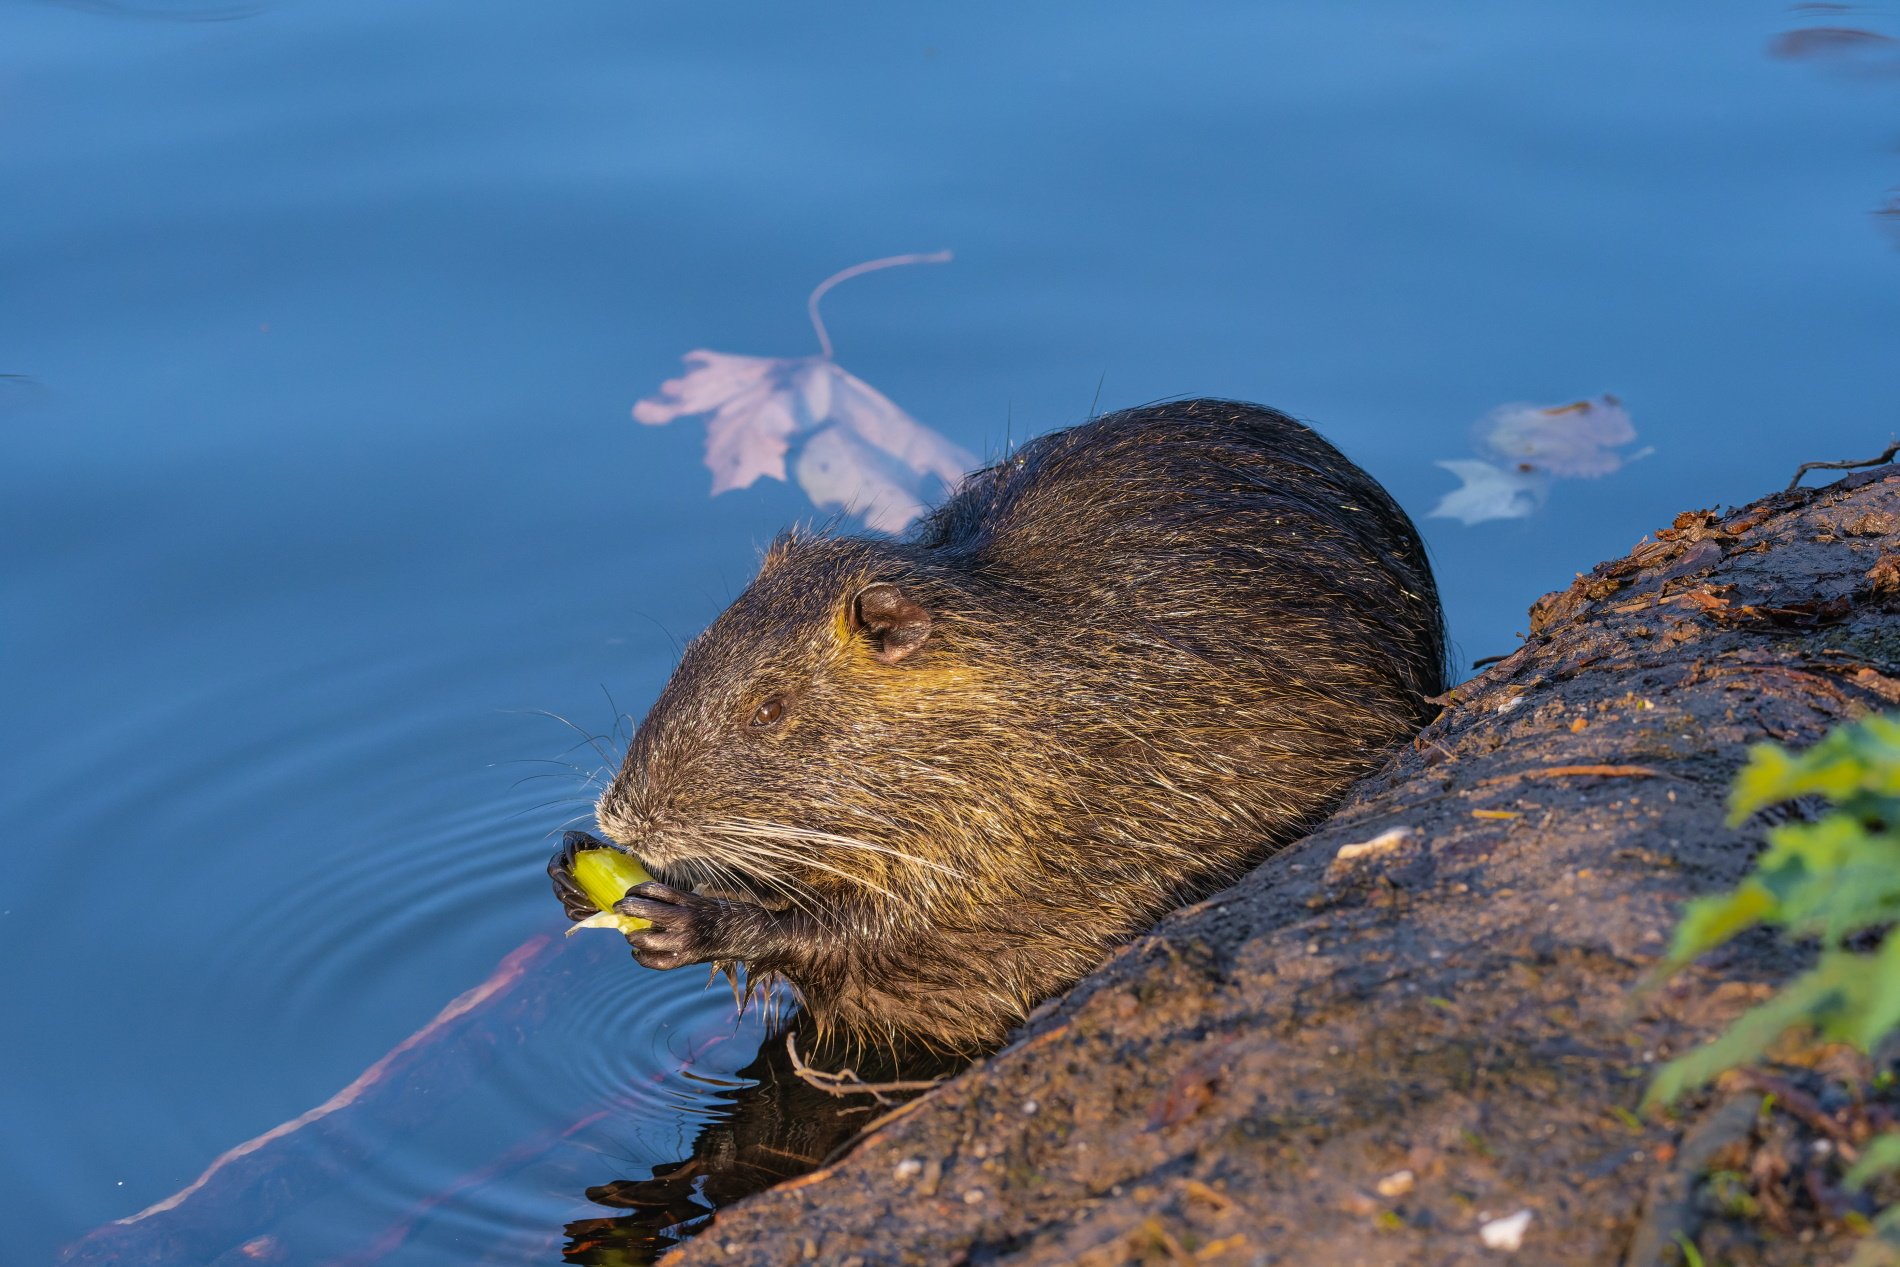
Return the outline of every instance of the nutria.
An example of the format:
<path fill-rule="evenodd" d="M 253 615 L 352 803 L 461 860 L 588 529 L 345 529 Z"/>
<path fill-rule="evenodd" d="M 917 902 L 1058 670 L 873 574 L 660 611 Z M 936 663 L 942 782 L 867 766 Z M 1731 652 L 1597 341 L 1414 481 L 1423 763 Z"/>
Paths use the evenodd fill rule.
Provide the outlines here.
<path fill-rule="evenodd" d="M 793 532 L 774 542 L 749 588 L 688 646 L 596 809 L 600 830 L 654 872 L 616 908 L 653 924 L 628 936 L 636 960 L 655 969 L 704 962 L 790 982 L 822 1029 L 866 1040 L 981 1051 L 1163 913 L 1228 884 L 1312 823 L 1394 742 L 1419 728 L 1443 686 L 1444 633 L 1435 584 L 1414 525 L 1377 483 L 1311 430 L 1273 409 L 1217 399 L 1132 408 L 1036 439 L 972 477 L 905 540 Z M 577 835 L 548 868 L 572 917 L 595 911 L 565 872 Z"/>

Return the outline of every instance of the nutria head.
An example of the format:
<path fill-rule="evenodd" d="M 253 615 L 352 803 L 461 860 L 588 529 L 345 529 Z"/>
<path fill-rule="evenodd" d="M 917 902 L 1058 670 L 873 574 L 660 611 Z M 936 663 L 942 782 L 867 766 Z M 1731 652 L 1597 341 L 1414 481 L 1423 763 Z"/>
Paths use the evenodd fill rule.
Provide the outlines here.
<path fill-rule="evenodd" d="M 856 897 L 903 903 L 926 898 L 962 873 L 955 839 L 943 836 L 946 797 L 971 802 L 967 774 L 992 766 L 1001 754 L 992 746 L 978 761 L 959 740 L 986 731 L 1001 703 L 985 690 L 985 675 L 969 660 L 961 607 L 950 585 L 897 544 L 816 536 L 786 536 L 773 545 L 755 582 L 691 645 L 636 735 L 621 770 L 597 806 L 602 832 L 637 855 L 663 880 L 783 907 L 822 895 L 832 901 Z"/>

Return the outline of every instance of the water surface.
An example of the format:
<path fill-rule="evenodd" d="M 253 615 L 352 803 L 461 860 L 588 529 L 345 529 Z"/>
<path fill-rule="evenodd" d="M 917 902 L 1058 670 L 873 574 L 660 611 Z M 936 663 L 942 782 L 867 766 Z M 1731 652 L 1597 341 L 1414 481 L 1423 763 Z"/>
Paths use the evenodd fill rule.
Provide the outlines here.
<path fill-rule="evenodd" d="M 1508 651 L 1528 602 L 1688 507 L 1757 496 L 1807 459 L 1877 452 L 1900 417 L 1900 250 L 1875 213 L 1900 181 L 1900 83 L 1879 57 L 1774 56 L 1777 39 L 1814 21 L 1775 4 L 1343 4 L 744 6 L 580 0 L 565 5 L 282 3 L 223 9 L 13 2 L 0 8 L 0 373 L 0 513 L 5 779 L 0 785 L 1 1238 L 22 1263 L 187 1185 L 218 1153 L 327 1099 L 527 939 L 560 924 L 540 866 L 613 748 L 584 743 L 645 710 L 677 651 L 744 584 L 762 542 L 810 507 L 776 483 L 709 499 L 693 423 L 643 429 L 626 416 L 695 346 L 773 356 L 813 351 L 802 300 L 833 269 L 878 255 L 950 247 L 955 264 L 860 278 L 826 301 L 840 362 L 976 453 L 1104 409 L 1189 393 L 1261 399 L 1314 421 L 1421 517 L 1454 482 L 1433 461 L 1468 455 L 1467 427 L 1498 403 L 1617 392 L 1655 453 L 1603 481 L 1561 483 L 1538 517 L 1473 526 L 1422 518 L 1464 656 Z M 358 1176 L 300 1219 L 339 1258 L 400 1230 L 374 1262 L 559 1262 L 565 1222 L 600 1214 L 583 1189 L 682 1157 L 759 1038 L 696 973 L 650 974 L 579 938 L 537 1021 L 428 1120 L 361 1144 Z M 1892 10 L 1827 19 L 1900 35 Z"/>

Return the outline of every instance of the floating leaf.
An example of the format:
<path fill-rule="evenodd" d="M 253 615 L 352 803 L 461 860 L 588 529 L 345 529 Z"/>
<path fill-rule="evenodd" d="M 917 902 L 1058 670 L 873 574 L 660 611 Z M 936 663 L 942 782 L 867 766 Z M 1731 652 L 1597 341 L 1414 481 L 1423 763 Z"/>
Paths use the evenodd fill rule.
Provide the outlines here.
<path fill-rule="evenodd" d="M 918 516 L 937 493 L 953 489 L 978 462 L 974 456 L 917 421 L 879 391 L 843 369 L 831 357 L 831 342 L 817 311 L 818 299 L 837 282 L 864 272 L 897 264 L 947 261 L 948 252 L 873 261 L 839 272 L 816 288 L 807 303 L 823 352 L 819 356 L 785 358 L 744 356 L 699 349 L 686 354 L 687 373 L 664 383 L 657 394 L 634 405 L 633 418 L 647 425 L 664 425 L 684 416 L 707 415 L 706 464 L 713 474 L 713 494 L 748 487 L 763 476 L 787 479 L 786 458 L 794 443 L 803 442 L 793 468 L 799 483 L 816 505 L 859 513 L 872 528 L 897 533 Z"/>
<path fill-rule="evenodd" d="M 1455 518 L 1468 525 L 1495 519 L 1518 518 L 1530 515 L 1543 504 L 1548 485 L 1548 478 L 1536 470 L 1506 469 L 1482 460 L 1441 460 L 1435 464 L 1450 471 L 1462 481 L 1462 487 L 1444 495 L 1428 515 L 1435 517 Z"/>
<path fill-rule="evenodd" d="M 924 503 L 909 487 L 902 465 L 843 428 L 827 427 L 814 434 L 804 446 L 794 468 L 799 483 L 816 506 L 822 507 L 860 511 L 869 527 L 897 533 L 923 513 Z"/>
<path fill-rule="evenodd" d="M 795 362 L 694 350 L 683 358 L 690 368 L 684 376 L 664 382 L 658 394 L 635 404 L 632 417 L 647 425 L 663 425 L 686 415 L 708 413 L 706 464 L 713 474 L 712 494 L 748 487 L 763 475 L 785 480 L 785 455 L 798 425 L 784 381 Z"/>
<path fill-rule="evenodd" d="M 1606 395 L 1593 400 L 1581 400 L 1558 406 L 1545 407 L 1526 404 L 1508 404 L 1495 409 L 1479 425 L 1476 432 L 1479 447 L 1504 462 L 1545 471 L 1554 476 L 1596 478 L 1616 471 L 1626 459 L 1613 448 L 1634 441 L 1636 434 L 1625 407 L 1614 396 Z"/>
<path fill-rule="evenodd" d="M 1508 404 L 1491 411 L 1475 428 L 1474 438 L 1482 459 L 1447 460 L 1436 463 L 1459 477 L 1463 486 L 1444 496 L 1430 515 L 1458 519 L 1469 525 L 1489 520 L 1526 517 L 1543 506 L 1551 478 L 1593 478 L 1608 474 L 1649 450 L 1627 455 L 1616 451 L 1616 446 L 1627 444 L 1637 436 L 1625 407 L 1612 395 L 1555 406 Z"/>

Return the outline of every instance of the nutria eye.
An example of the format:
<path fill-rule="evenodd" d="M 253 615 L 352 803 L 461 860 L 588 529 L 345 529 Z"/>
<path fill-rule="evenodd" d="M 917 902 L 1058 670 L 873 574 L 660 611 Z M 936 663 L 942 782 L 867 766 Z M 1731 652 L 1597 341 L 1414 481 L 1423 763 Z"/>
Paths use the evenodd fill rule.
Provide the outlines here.
<path fill-rule="evenodd" d="M 764 728 L 774 725 L 782 718 L 784 711 L 783 699 L 773 698 L 761 703 L 750 720 L 750 725 L 755 728 Z"/>

